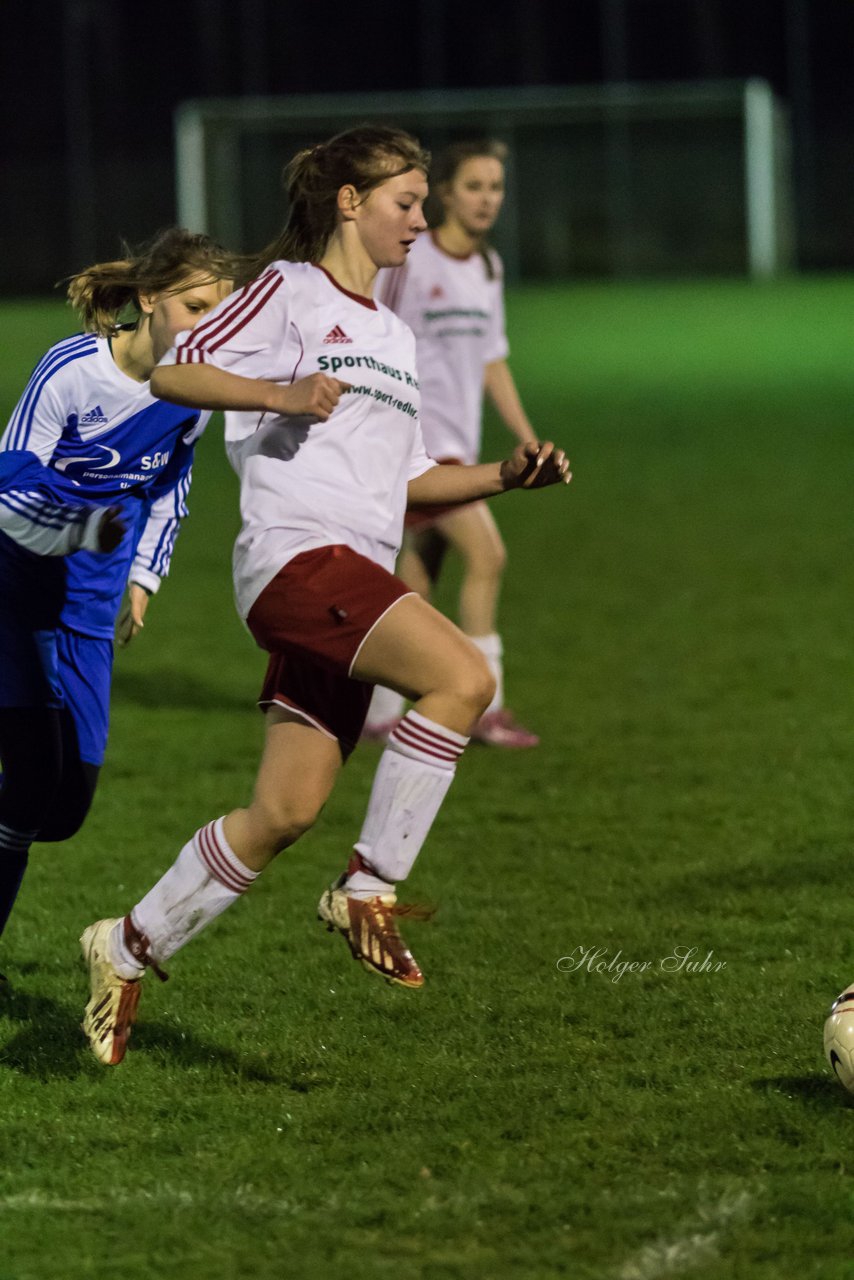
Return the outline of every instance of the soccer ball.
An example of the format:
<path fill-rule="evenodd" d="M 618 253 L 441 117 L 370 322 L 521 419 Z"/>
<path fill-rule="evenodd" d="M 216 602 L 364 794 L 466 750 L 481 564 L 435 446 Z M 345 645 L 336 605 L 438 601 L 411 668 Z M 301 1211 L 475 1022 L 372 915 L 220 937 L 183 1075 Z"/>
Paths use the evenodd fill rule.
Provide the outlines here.
<path fill-rule="evenodd" d="M 851 983 L 833 1002 L 824 1026 L 824 1048 L 825 1054 L 837 1078 L 844 1088 L 854 1094 L 854 983 Z"/>

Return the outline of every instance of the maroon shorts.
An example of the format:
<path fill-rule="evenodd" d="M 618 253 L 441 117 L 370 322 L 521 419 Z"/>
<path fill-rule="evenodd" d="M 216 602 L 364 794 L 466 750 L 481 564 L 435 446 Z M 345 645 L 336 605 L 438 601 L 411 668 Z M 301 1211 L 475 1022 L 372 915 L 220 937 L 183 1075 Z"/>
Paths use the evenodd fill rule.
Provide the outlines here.
<path fill-rule="evenodd" d="M 258 703 L 262 708 L 275 704 L 296 711 L 322 731 L 338 740 L 346 759 L 361 735 L 373 687 L 350 676 L 352 664 L 364 639 L 387 610 L 412 589 L 376 563 L 345 546 L 332 545 L 303 552 L 287 563 L 264 589 L 248 613 L 247 624 L 257 644 L 271 655 Z"/>
<path fill-rule="evenodd" d="M 409 508 L 405 514 L 404 523 L 405 529 L 413 533 L 425 530 L 433 526 L 438 518 L 462 509 L 470 503 L 452 503 L 450 504 L 434 504 Z M 442 458 L 436 460 L 441 465 L 465 465 L 459 458 Z"/>

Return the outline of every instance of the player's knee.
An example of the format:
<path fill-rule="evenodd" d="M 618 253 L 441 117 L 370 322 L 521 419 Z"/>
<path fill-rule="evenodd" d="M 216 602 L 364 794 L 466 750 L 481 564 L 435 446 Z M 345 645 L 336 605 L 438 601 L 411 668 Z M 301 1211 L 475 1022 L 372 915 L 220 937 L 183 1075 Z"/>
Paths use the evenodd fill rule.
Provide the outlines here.
<path fill-rule="evenodd" d="M 62 842 L 77 834 L 83 825 L 87 814 L 89 806 L 84 809 L 79 809 L 53 816 L 40 828 L 38 838 L 39 842 L 48 843 Z"/>
<path fill-rule="evenodd" d="M 504 543 L 499 539 L 493 549 L 492 554 L 492 571 L 495 576 L 501 576 L 505 569 L 507 561 L 507 552 Z"/>
<path fill-rule="evenodd" d="M 497 688 L 496 679 L 486 666 L 476 689 L 476 703 L 478 716 L 485 712 L 495 696 Z"/>
<path fill-rule="evenodd" d="M 489 706 L 496 692 L 496 681 L 484 657 L 475 650 L 466 663 L 458 668 L 457 693 L 461 700 L 470 707 L 474 716 L 479 716 Z"/>
<path fill-rule="evenodd" d="M 81 761 L 78 769 L 63 777 L 62 783 L 55 794 L 40 826 L 38 841 L 51 843 L 65 841 L 80 831 L 91 808 L 101 767 Z"/>
<path fill-rule="evenodd" d="M 59 789 L 59 776 L 46 775 L 43 786 L 34 780 L 31 786 L 28 780 L 16 776 L 13 786 L 7 777 L 4 781 L 2 800 L 0 804 L 0 822 L 15 831 L 39 831 L 38 840 L 66 837 L 42 836 L 41 831 L 50 817 Z"/>
<path fill-rule="evenodd" d="M 500 537 L 478 546 L 467 556 L 466 570 L 469 575 L 482 579 L 491 579 L 500 578 L 505 568 L 507 558 L 506 549 Z"/>
<path fill-rule="evenodd" d="M 279 852 L 293 844 L 313 826 L 317 819 L 321 806 L 313 801 L 311 797 L 294 797 L 266 807 L 263 816 L 266 838 L 265 843 Z"/>
<path fill-rule="evenodd" d="M 479 559 L 483 574 L 493 577 L 500 577 L 506 566 L 507 555 L 505 546 L 500 537 L 496 536 L 481 548 Z"/>

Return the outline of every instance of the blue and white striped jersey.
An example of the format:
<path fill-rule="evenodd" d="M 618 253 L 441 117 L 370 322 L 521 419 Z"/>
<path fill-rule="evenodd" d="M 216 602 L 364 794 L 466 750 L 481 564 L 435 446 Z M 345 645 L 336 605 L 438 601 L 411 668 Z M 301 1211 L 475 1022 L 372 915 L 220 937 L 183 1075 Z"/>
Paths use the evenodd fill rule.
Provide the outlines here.
<path fill-rule="evenodd" d="M 107 338 L 83 333 L 56 343 L 37 365 L 0 441 L 0 594 L 6 604 L 41 627 L 60 622 L 86 635 L 111 637 L 124 588 L 129 578 L 154 592 L 168 569 L 180 519 L 186 515 L 194 445 L 211 415 L 155 399 L 148 384 L 130 378 L 115 365 Z M 107 556 L 94 551 L 101 512 L 116 505 L 128 529 L 118 548 Z"/>

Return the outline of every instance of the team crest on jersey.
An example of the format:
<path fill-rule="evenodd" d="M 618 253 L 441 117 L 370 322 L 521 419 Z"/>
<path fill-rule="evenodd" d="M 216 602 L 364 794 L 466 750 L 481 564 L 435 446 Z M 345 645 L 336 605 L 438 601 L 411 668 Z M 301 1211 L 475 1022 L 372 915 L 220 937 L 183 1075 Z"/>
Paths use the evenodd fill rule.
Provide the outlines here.
<path fill-rule="evenodd" d="M 429 295 L 430 299 L 433 300 L 444 297 L 444 291 L 441 285 L 437 284 L 431 288 Z"/>
<path fill-rule="evenodd" d="M 121 457 L 119 451 L 109 446 L 93 444 L 89 447 L 99 452 L 85 456 L 66 457 L 55 462 L 55 469 L 65 474 L 69 468 L 84 467 L 88 464 L 88 471 L 101 471 L 110 470 L 120 463 Z"/>
<path fill-rule="evenodd" d="M 352 343 L 353 340 L 344 332 L 340 325 L 336 324 L 323 339 L 323 344 L 329 344 Z"/>
<path fill-rule="evenodd" d="M 81 426 L 106 424 L 108 420 L 99 403 L 95 407 L 87 411 L 80 417 L 79 422 Z"/>

